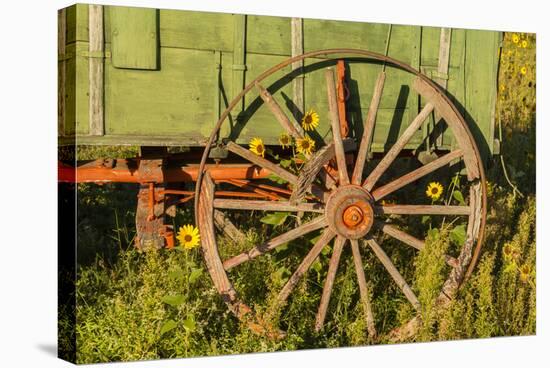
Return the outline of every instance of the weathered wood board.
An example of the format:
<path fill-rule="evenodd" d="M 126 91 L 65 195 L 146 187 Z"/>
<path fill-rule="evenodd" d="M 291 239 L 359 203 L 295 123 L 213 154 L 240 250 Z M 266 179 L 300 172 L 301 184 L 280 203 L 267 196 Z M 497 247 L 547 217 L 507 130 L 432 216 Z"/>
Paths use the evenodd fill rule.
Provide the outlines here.
<path fill-rule="evenodd" d="M 203 145 L 219 115 L 244 84 L 249 82 L 262 72 L 292 55 L 292 18 L 256 16 L 104 6 L 104 136 L 91 136 L 89 129 L 89 86 L 88 73 L 90 56 L 89 51 L 88 6 L 79 4 L 66 9 L 66 44 L 64 54 L 59 56 L 65 63 L 65 111 L 61 145 L 75 136 L 81 144 L 122 144 L 196 146 Z M 304 52 L 328 48 L 351 48 L 364 49 L 384 54 L 410 64 L 433 78 L 444 78 L 448 93 L 465 116 L 483 154 L 488 156 L 493 150 L 494 127 L 493 119 L 498 61 L 498 49 L 502 36 L 500 32 L 452 29 L 447 75 L 438 72 L 441 28 L 305 19 L 302 25 Z M 387 151 L 423 107 L 423 102 L 410 86 L 413 76 L 392 67 L 386 67 L 387 74 L 370 149 L 375 152 Z M 222 130 L 224 136 L 230 136 L 240 143 L 247 143 L 252 137 L 261 136 L 267 144 L 276 144 L 281 128 L 254 89 L 245 97 L 242 114 Z M 367 63 L 351 60 L 346 64 L 348 86 L 352 96 L 346 103 L 351 136 L 360 137 L 377 77 L 383 67 L 380 63 Z M 321 117 L 318 133 L 320 139 L 330 139 L 330 124 L 323 68 L 304 77 L 303 109 L 315 109 Z M 285 77 L 293 68 L 289 66 L 261 82 L 291 118 L 296 111 L 292 78 Z M 404 148 L 416 149 L 438 123 L 431 116 Z M 438 149 L 451 150 L 454 145 L 451 132 L 445 131 L 437 141 Z M 305 62 L 306 70 L 319 60 L 310 59 Z"/>

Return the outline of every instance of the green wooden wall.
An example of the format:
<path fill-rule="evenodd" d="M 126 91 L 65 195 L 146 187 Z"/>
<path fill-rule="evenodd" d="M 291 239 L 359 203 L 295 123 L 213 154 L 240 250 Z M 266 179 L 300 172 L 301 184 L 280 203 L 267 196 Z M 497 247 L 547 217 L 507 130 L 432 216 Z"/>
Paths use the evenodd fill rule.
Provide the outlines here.
<path fill-rule="evenodd" d="M 104 7 L 105 62 L 104 85 L 105 136 L 89 136 L 88 105 L 88 5 L 78 4 L 66 9 L 66 54 L 60 57 L 66 68 L 65 130 L 60 133 L 60 143 L 68 141 L 76 134 L 80 144 L 201 145 L 208 137 L 220 113 L 244 85 L 266 69 L 288 58 L 291 53 L 291 18 L 168 10 Z M 500 32 L 452 29 L 448 83 L 448 91 L 466 117 L 483 153 L 488 154 L 493 150 L 493 118 L 500 39 Z M 356 48 L 385 53 L 390 25 L 350 22 L 304 19 L 303 27 L 304 51 L 332 48 Z M 387 77 L 374 134 L 373 151 L 385 151 L 416 115 L 422 103 L 416 93 L 407 87 L 412 77 L 399 69 L 387 67 Z M 393 25 L 389 37 L 388 55 L 412 65 L 430 76 L 437 70 L 440 28 Z M 281 129 L 264 104 L 258 104 L 257 92 L 253 91 L 245 99 L 242 114 L 224 127 L 223 136 L 231 135 L 243 144 L 258 135 L 268 144 L 275 144 Z M 350 61 L 347 65 L 349 87 L 353 96 L 348 102 L 348 118 L 353 136 L 361 133 L 376 78 L 382 68 L 381 64 Z M 318 133 L 323 139 L 330 139 L 330 128 L 323 69 L 307 73 L 305 80 L 305 109 L 313 108 L 319 112 L 321 121 Z M 279 82 L 291 70 L 288 66 L 262 83 L 266 87 L 272 86 L 274 96 L 283 107 L 292 97 L 291 81 Z M 416 148 L 436 125 L 432 117 L 409 143 L 409 148 Z M 450 132 L 445 132 L 442 139 L 437 142 L 438 148 L 449 149 L 454 144 Z M 306 67 L 322 61 L 310 59 Z"/>

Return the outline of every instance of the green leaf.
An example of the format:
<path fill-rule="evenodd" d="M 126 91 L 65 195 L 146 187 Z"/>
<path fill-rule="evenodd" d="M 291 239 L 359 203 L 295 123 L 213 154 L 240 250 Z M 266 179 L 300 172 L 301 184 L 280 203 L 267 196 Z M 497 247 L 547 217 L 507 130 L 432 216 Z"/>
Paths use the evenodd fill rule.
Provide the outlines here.
<path fill-rule="evenodd" d="M 296 155 L 296 159 L 303 161 L 307 161 L 307 157 L 302 153 L 299 153 Z"/>
<path fill-rule="evenodd" d="M 326 245 L 321 251 L 322 254 L 326 256 L 330 254 L 331 253 L 331 249 L 330 245 Z"/>
<path fill-rule="evenodd" d="M 455 227 L 450 231 L 449 235 L 452 241 L 459 245 L 465 244 L 464 243 L 466 239 L 466 229 L 465 225 L 459 225 Z"/>
<path fill-rule="evenodd" d="M 189 315 L 183 322 L 183 326 L 187 332 L 191 332 L 195 331 L 196 327 L 196 323 L 193 315 Z"/>
<path fill-rule="evenodd" d="M 433 228 L 429 230 L 428 231 L 428 237 L 429 237 L 436 240 L 439 239 L 440 233 L 438 228 Z"/>
<path fill-rule="evenodd" d="M 320 273 L 322 269 L 322 265 L 318 258 L 316 259 L 314 263 L 310 267 L 318 273 Z"/>
<path fill-rule="evenodd" d="M 290 167 L 291 163 L 292 165 L 292 160 L 282 159 L 279 163 L 281 167 L 286 168 Z"/>
<path fill-rule="evenodd" d="M 173 270 L 169 272 L 168 276 L 171 280 L 182 281 L 185 277 L 185 276 L 182 269 L 178 267 Z"/>
<path fill-rule="evenodd" d="M 284 243 L 278 246 L 274 249 L 274 252 L 277 253 L 284 251 L 288 249 L 288 245 L 289 243 L 287 242 L 285 243 Z"/>
<path fill-rule="evenodd" d="M 453 191 L 453 198 L 458 201 L 460 205 L 465 205 L 465 201 L 463 196 L 461 192 L 457 190 Z"/>
<path fill-rule="evenodd" d="M 182 304 L 185 300 L 185 296 L 180 294 L 176 294 L 174 295 L 169 295 L 165 296 L 161 299 L 163 302 L 172 306 L 177 306 Z"/>
<path fill-rule="evenodd" d="M 425 224 L 429 222 L 431 218 L 431 216 L 425 215 L 423 217 L 422 215 L 421 222 L 423 224 Z"/>
<path fill-rule="evenodd" d="M 189 276 L 188 280 L 190 284 L 191 284 L 195 283 L 198 278 L 203 274 L 203 269 L 199 268 L 193 268 L 190 275 Z"/>
<path fill-rule="evenodd" d="M 275 182 L 279 184 L 283 184 L 287 183 L 287 181 L 272 173 L 268 175 L 267 178 L 268 179 Z"/>
<path fill-rule="evenodd" d="M 284 223 L 287 218 L 290 214 L 291 213 L 285 212 L 274 212 L 276 213 L 269 214 L 260 219 L 261 222 L 267 224 L 275 226 L 278 226 Z"/>
<path fill-rule="evenodd" d="M 162 335 L 170 331 L 176 327 L 177 325 L 177 323 L 173 320 L 169 319 L 171 320 L 167 320 L 162 326 L 160 330 L 160 334 Z"/>

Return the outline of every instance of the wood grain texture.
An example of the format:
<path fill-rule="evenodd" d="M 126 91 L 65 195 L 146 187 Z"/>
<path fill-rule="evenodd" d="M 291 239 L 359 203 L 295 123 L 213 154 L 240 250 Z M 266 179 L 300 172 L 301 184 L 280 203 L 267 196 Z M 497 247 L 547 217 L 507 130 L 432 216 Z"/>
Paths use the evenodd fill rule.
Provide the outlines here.
<path fill-rule="evenodd" d="M 421 126 L 425 120 L 433 110 L 434 106 L 429 102 L 414 119 L 404 132 L 390 149 L 383 158 L 369 175 L 363 185 L 370 192 L 378 180 L 391 164 L 397 157 L 401 151 Z"/>
<path fill-rule="evenodd" d="M 364 167 L 365 163 L 373 136 L 376 118 L 384 86 L 386 74 L 383 70 L 378 76 L 366 119 L 364 125 L 363 133 L 354 168 L 351 181 L 352 184 L 360 185 L 362 181 Z"/>
<path fill-rule="evenodd" d="M 316 317 L 315 328 L 316 331 L 320 331 L 323 326 L 329 304 L 332 291 L 339 263 L 343 248 L 346 242 L 346 238 L 339 236 L 335 240 L 331 258 L 329 262 L 329 267 L 327 273 L 319 307 Z"/>
<path fill-rule="evenodd" d="M 376 189 L 372 192 L 373 198 L 377 201 L 399 189 L 413 182 L 418 180 L 427 175 L 459 158 L 462 156 L 462 150 L 457 149 L 437 159 L 390 182 Z"/>
<path fill-rule="evenodd" d="M 218 230 L 226 234 L 229 238 L 238 243 L 242 243 L 246 241 L 246 237 L 244 233 L 239 230 L 227 217 L 223 212 L 218 210 L 214 209 L 214 223 Z"/>
<path fill-rule="evenodd" d="M 355 269 L 358 283 L 360 291 L 360 295 L 367 324 L 367 330 L 370 336 L 372 337 L 376 336 L 376 331 L 371 303 L 362 261 L 358 240 L 354 239 L 350 240 Z"/>
<path fill-rule="evenodd" d="M 104 62 L 103 58 L 104 46 L 103 7 L 101 5 L 89 5 L 89 100 L 89 135 L 103 136 L 105 132 L 104 121 Z"/>
<path fill-rule="evenodd" d="M 303 236 L 313 231 L 317 230 L 326 226 L 327 224 L 325 216 L 321 215 L 311 221 L 273 238 L 257 246 L 246 252 L 244 252 L 223 262 L 223 267 L 228 270 L 242 263 L 253 259 L 275 248 L 292 240 Z"/>
<path fill-rule="evenodd" d="M 244 210 L 273 211 L 305 212 L 309 212 L 324 213 L 324 205 L 317 203 L 299 203 L 293 204 L 289 201 L 276 201 L 254 200 L 226 199 L 216 198 L 213 204 L 215 208 L 223 209 Z"/>
<path fill-rule="evenodd" d="M 384 206 L 375 206 L 375 213 L 387 215 L 446 215 L 467 216 L 470 214 L 470 210 L 469 206 L 455 206 L 433 205 L 388 205 Z"/>
<path fill-rule="evenodd" d="M 424 249 L 425 245 L 425 241 L 419 239 L 389 224 L 384 223 L 377 221 L 376 225 L 386 234 L 414 248 L 418 250 Z M 445 254 L 445 260 L 448 265 L 452 267 L 456 267 L 458 263 L 457 259 L 451 256 Z"/>
<path fill-rule="evenodd" d="M 298 267 L 282 289 L 278 296 L 278 301 L 283 304 L 287 299 L 296 286 L 303 276 L 307 271 L 315 260 L 319 255 L 324 247 L 330 242 L 335 235 L 333 231 L 328 228 L 326 228 L 320 237 L 315 244 L 304 258 Z"/>
<path fill-rule="evenodd" d="M 300 126 L 289 119 L 280 106 L 270 93 L 262 86 L 258 83 L 256 83 L 256 87 L 258 90 L 260 96 L 271 112 L 282 127 L 286 132 L 295 138 L 303 138 L 303 133 Z"/>
<path fill-rule="evenodd" d="M 66 53 L 67 23 L 66 9 L 60 9 L 58 12 L 58 53 L 61 58 L 58 62 L 58 136 L 65 136 L 65 120 L 66 110 L 65 106 L 66 102 L 65 100 L 66 70 L 66 62 L 65 57 Z"/>
<path fill-rule="evenodd" d="M 292 184 L 297 184 L 298 177 L 279 166 L 262 157 L 257 155 L 249 150 L 240 146 L 233 142 L 229 142 L 227 145 L 227 149 L 232 152 L 259 166 L 264 168 L 272 172 L 281 178 L 287 181 Z"/>
<path fill-rule="evenodd" d="M 224 269 L 220 259 L 215 238 L 213 210 L 212 204 L 214 197 L 214 184 L 208 172 L 206 172 L 201 185 L 201 194 L 199 198 L 199 203 L 198 210 L 199 217 L 197 221 L 201 237 L 201 246 L 206 265 L 216 288 L 230 308 L 238 315 L 240 315 L 238 310 L 232 309 L 236 300 L 236 293 L 231 284 Z"/>
<path fill-rule="evenodd" d="M 304 53 L 303 42 L 303 22 L 302 18 L 291 18 L 291 55 L 292 57 L 300 55 Z M 303 73 L 295 77 L 292 82 L 293 100 L 295 107 L 294 116 L 302 116 L 304 112 L 304 78 Z M 292 63 L 291 67 L 293 71 L 299 70 L 303 65 L 303 60 L 298 62 Z"/>
<path fill-rule="evenodd" d="M 325 74 L 327 94 L 330 116 L 331 128 L 334 145 L 335 155 L 338 169 L 339 181 L 340 185 L 344 185 L 349 184 L 349 178 L 348 176 L 344 149 L 342 140 L 339 116 L 338 111 L 338 105 L 335 85 L 334 76 L 334 70 L 331 68 L 326 68 Z"/>
<path fill-rule="evenodd" d="M 395 282 L 415 309 L 419 310 L 421 306 L 416 296 L 410 287 L 387 255 L 374 239 L 367 239 L 367 242 L 377 257 L 379 259 Z"/>

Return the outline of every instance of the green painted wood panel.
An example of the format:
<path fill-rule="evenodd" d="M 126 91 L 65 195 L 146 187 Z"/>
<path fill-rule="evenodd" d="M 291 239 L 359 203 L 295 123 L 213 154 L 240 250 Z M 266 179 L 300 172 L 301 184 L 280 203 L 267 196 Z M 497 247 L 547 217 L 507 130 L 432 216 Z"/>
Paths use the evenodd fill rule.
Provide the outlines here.
<path fill-rule="evenodd" d="M 78 41 L 88 41 L 88 4 L 76 4 L 71 6 L 66 9 L 67 25 L 67 36 L 66 40 L 67 44 L 69 44 Z"/>
<path fill-rule="evenodd" d="M 247 18 L 247 53 L 252 53 L 291 56 L 291 18 L 281 17 L 272 17 L 249 15 Z"/>
<path fill-rule="evenodd" d="M 502 34 L 497 32 L 474 30 L 466 30 L 465 72 L 466 80 L 464 101 L 460 102 L 465 108 L 465 117 L 471 131 L 478 143 L 478 147 L 482 156 L 487 157 L 493 152 L 494 134 L 494 109 L 496 98 L 498 59 L 498 48 L 501 42 Z"/>
<path fill-rule="evenodd" d="M 159 12 L 160 40 L 161 47 L 168 47 L 207 50 L 232 51 L 233 23 L 233 16 L 230 14 L 190 11 L 168 10 L 161 9 Z"/>
<path fill-rule="evenodd" d="M 197 140 L 209 135 L 214 122 L 213 103 L 216 91 L 217 71 L 214 62 L 213 52 L 207 51 L 161 48 L 162 69 L 155 71 L 149 71 L 133 69 L 115 69 L 108 59 L 105 66 L 106 88 L 105 95 L 106 135 L 150 135 L 154 136 L 169 135 L 188 135 Z M 152 87 L 152 80 L 157 85 L 163 88 Z"/>
<path fill-rule="evenodd" d="M 153 10 L 156 14 L 158 62 L 156 70 L 117 69 L 117 41 L 111 37 L 117 21 L 113 6 L 105 9 L 105 58 L 106 135 L 104 139 L 90 139 L 90 144 L 140 142 L 155 144 L 203 144 L 216 120 L 236 92 L 234 62 L 235 15 L 230 14 L 169 10 Z M 478 133 L 476 137 L 484 140 L 488 150 L 492 149 L 492 101 L 495 91 L 498 32 L 452 30 L 448 88 L 449 96 L 468 111 L 467 117 Z M 290 53 L 290 18 L 259 16 L 246 16 L 245 82 L 249 82 L 262 72 L 285 59 Z M 418 113 L 418 97 L 409 87 L 412 77 L 400 70 L 388 66 L 385 87 L 380 106 L 372 147 L 374 151 L 386 151 Z M 304 19 L 304 51 L 338 47 L 366 49 L 381 53 L 385 51 L 389 25 Z M 74 131 L 84 139 L 88 131 L 87 5 L 76 5 L 68 10 L 68 44 L 75 43 L 74 56 L 68 62 L 68 91 L 73 91 L 68 104 L 75 127 Z M 413 65 L 429 75 L 437 69 L 440 28 L 394 25 L 390 34 L 389 56 Z M 223 127 L 222 136 L 232 135 L 240 143 L 247 143 L 252 137 L 261 136 L 267 144 L 276 144 L 281 128 L 253 91 L 246 99 L 239 121 L 232 120 Z M 377 76 L 382 67 L 379 63 L 361 63 L 350 61 L 347 65 L 349 86 L 353 97 L 347 102 L 351 136 L 360 136 Z M 324 77 L 322 68 L 305 76 L 305 108 L 315 108 L 321 116 L 319 139 L 331 139 Z M 263 82 L 290 117 L 291 80 L 282 78 L 291 70 L 287 67 Z M 445 132 L 440 148 L 450 149 L 453 144 L 450 132 Z M 407 147 L 416 148 L 424 140 L 420 129 Z M 305 65 L 310 65 L 319 60 L 308 60 Z M 488 62 L 476 62 L 481 58 Z"/>
<path fill-rule="evenodd" d="M 119 68 L 124 68 L 154 70 L 158 68 L 158 35 L 157 31 L 158 23 L 158 11 L 154 9 L 115 6 L 106 8 L 109 15 L 111 48 L 112 52 L 112 66 Z"/>

